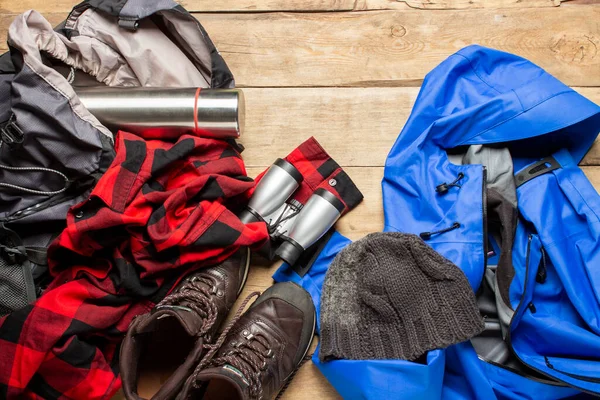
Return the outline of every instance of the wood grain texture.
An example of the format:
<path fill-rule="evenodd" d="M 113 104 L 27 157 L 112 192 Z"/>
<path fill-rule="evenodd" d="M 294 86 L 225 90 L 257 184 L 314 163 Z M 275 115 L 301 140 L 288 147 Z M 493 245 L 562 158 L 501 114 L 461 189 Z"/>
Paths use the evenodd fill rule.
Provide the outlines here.
<path fill-rule="evenodd" d="M 178 0 L 177 2 L 191 12 L 253 12 L 276 11 L 325 11 L 378 10 L 435 9 L 453 10 L 458 9 L 499 8 L 555 7 L 561 5 L 561 0 L 429 0 L 425 1 L 415 0 L 305 0 L 301 1 L 295 0 L 224 0 L 220 1 L 208 0 Z M 42 13 L 55 12 L 61 12 L 68 13 L 74 5 L 78 4 L 79 0 L 3 0 L 0 6 L 0 13 L 20 13 L 30 9 L 35 9 Z"/>
<path fill-rule="evenodd" d="M 567 84 L 574 86 L 600 86 L 600 23 L 600 5 L 581 5 L 576 7 L 565 7 L 494 10 L 467 10 L 459 12 L 428 10 L 321 13 L 196 14 L 234 73 L 238 86 L 245 87 L 335 86 L 416 86 L 421 82 L 425 73 L 451 54 L 468 44 L 477 43 L 521 55 L 536 63 Z M 4 33 L 11 16 L 4 15 L 0 32 Z M 47 17 L 56 23 L 65 17 L 50 13 Z"/>
<path fill-rule="evenodd" d="M 343 13 L 206 14 L 197 15 L 234 73 L 239 86 L 415 86 L 421 82 L 425 73 L 451 54 L 468 44 L 476 43 L 521 55 L 536 63 L 567 84 L 575 86 L 600 86 L 600 24 L 600 5 L 584 5 L 574 7 L 543 8 L 539 9 L 469 10 L 454 13 L 434 10 L 386 11 Z"/>
<path fill-rule="evenodd" d="M 389 10 L 411 8 L 415 9 L 444 10 L 476 9 L 483 8 L 516 8 L 539 7 L 553 7 L 561 5 L 561 0 L 460 0 L 362 0 L 358 0 L 354 10 L 373 10 L 382 9 Z"/>
<path fill-rule="evenodd" d="M 243 89 L 246 96 L 246 129 L 240 140 L 245 146 L 244 158 L 248 166 L 265 166 L 274 161 L 273 154 L 286 155 L 302 141 L 313 135 L 341 166 L 383 166 L 388 153 L 408 118 L 419 90 L 418 88 L 253 88 Z M 574 88 L 594 102 L 600 105 L 600 88 Z M 600 142 L 587 155 L 583 163 L 587 165 L 600 164 Z"/>
<path fill-rule="evenodd" d="M 294 0 L 223 0 L 219 1 L 211 0 L 177 0 L 178 3 L 191 12 L 252 12 L 275 11 L 346 11 L 353 10 L 355 4 L 355 0 L 304 0 L 300 1 Z M 0 6 L 0 13 L 20 13 L 30 9 L 35 9 L 42 13 L 59 12 L 69 13 L 74 6 L 80 2 L 79 0 L 48 0 L 44 1 L 34 0 L 3 0 Z M 505 0 L 493 0 L 499 2 Z"/>

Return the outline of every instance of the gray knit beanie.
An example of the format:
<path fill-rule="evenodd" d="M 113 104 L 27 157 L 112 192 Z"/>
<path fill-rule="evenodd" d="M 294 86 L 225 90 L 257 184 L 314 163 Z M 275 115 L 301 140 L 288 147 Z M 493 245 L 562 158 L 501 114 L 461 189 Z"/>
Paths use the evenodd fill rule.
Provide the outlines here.
<path fill-rule="evenodd" d="M 349 245 L 336 256 L 326 275 L 321 300 L 321 325 L 319 358 L 323 361 L 334 359 L 395 359 L 414 360 L 430 350 L 444 347 L 467 340 L 483 331 L 484 324 L 477 307 L 474 293 L 462 271 L 427 245 L 416 235 L 393 232 L 370 234 L 364 238 Z"/>

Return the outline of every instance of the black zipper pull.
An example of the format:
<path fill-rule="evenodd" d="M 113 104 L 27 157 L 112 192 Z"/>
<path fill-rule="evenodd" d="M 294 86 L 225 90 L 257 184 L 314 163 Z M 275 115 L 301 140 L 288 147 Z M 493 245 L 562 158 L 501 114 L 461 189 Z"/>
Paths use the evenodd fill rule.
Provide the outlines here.
<path fill-rule="evenodd" d="M 424 240 L 428 240 L 430 239 L 432 235 L 445 233 L 453 230 L 458 228 L 462 225 L 458 222 L 454 222 L 450 227 L 435 231 L 427 232 L 422 232 L 420 233 L 420 237 Z"/>
<path fill-rule="evenodd" d="M 541 252 L 542 258 L 541 258 L 537 273 L 536 274 L 536 282 L 544 284 L 543 283 L 546 281 L 547 277 L 546 259 L 544 250 L 542 247 Z"/>
<path fill-rule="evenodd" d="M 461 184 L 457 183 L 463 178 L 464 178 L 464 173 L 460 172 L 455 180 L 449 184 L 445 182 L 439 185 L 437 185 L 435 189 L 437 193 L 442 194 L 444 194 L 448 192 L 451 187 L 461 187 Z"/>
<path fill-rule="evenodd" d="M 530 303 L 528 306 L 528 307 L 531 312 L 532 313 L 536 313 L 537 311 L 536 307 L 535 306 L 533 303 Z"/>

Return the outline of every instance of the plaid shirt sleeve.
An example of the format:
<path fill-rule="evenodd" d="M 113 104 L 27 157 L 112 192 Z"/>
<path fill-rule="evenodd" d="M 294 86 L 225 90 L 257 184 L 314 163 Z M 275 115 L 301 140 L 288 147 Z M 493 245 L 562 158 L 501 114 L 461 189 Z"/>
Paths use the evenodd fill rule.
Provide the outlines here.
<path fill-rule="evenodd" d="M 314 191 L 319 188 L 323 188 L 331 192 L 343 202 L 345 208 L 342 214 L 345 214 L 354 208 L 364 199 L 362 194 L 347 174 L 339 165 L 321 146 L 314 137 L 311 137 L 291 152 L 285 159 L 296 167 L 303 177 L 303 181 L 291 197 L 304 205 Z M 256 179 L 257 184 L 266 171 L 265 169 Z"/>
<path fill-rule="evenodd" d="M 248 178 L 240 155 L 228 142 L 186 135 L 181 136 L 175 143 L 145 139 L 120 131 L 116 141 L 116 157 L 87 200 L 73 207 L 67 215 L 67 227 L 49 249 L 49 266 L 54 279 L 51 285 L 37 301 L 0 319 L 0 398 L 89 399 L 108 399 L 121 387 L 118 372 L 118 346 L 134 316 L 147 312 L 159 301 L 191 270 L 223 261 L 241 246 L 261 247 L 269 238 L 265 223 L 242 224 L 233 210 L 246 203 L 254 186 L 252 179 Z M 294 196 L 303 204 L 318 187 L 326 187 L 346 204 L 345 213 L 361 201 L 362 195 L 338 165 L 312 137 L 286 157 L 304 175 L 304 181 Z"/>

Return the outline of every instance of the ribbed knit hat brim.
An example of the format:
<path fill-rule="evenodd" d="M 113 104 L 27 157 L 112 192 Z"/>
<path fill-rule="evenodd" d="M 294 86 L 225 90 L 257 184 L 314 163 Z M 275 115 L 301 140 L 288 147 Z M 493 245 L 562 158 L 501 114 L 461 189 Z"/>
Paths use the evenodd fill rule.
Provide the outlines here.
<path fill-rule="evenodd" d="M 319 356 L 323 361 L 331 359 L 395 359 L 414 360 L 430 350 L 445 347 L 468 339 L 480 333 L 485 327 L 478 311 L 474 293 L 462 271 L 456 266 L 436 252 L 415 235 L 390 232 L 372 234 L 348 246 L 337 255 L 326 275 L 321 302 L 321 344 Z"/>

